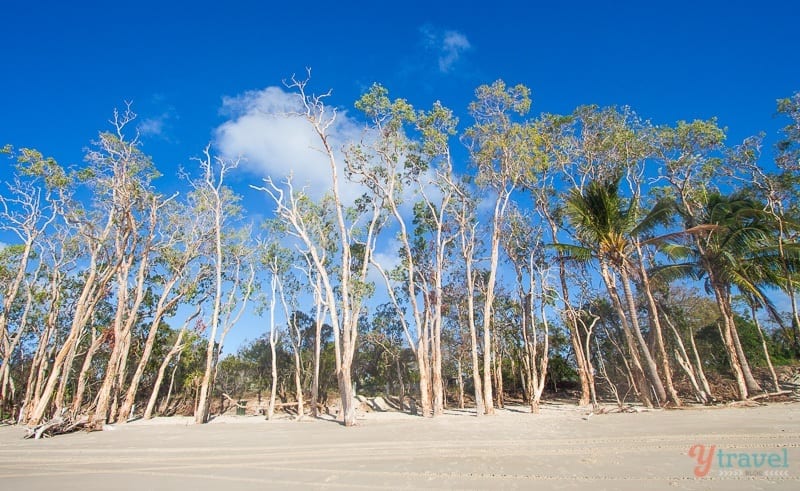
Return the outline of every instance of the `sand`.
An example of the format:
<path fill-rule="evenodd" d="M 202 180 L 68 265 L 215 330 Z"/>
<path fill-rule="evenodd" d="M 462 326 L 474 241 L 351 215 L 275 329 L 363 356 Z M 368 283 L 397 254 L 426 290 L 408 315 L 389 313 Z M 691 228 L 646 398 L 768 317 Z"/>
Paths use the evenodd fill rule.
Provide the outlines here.
<path fill-rule="evenodd" d="M 206 425 L 193 425 L 190 418 L 164 418 L 113 426 L 113 431 L 71 434 L 37 441 L 21 439 L 25 431 L 18 427 L 0 427 L 0 490 L 136 490 L 178 489 L 193 490 L 284 489 L 297 486 L 314 489 L 587 489 L 599 490 L 712 489 L 800 489 L 800 404 L 781 403 L 752 408 L 701 408 L 587 416 L 585 410 L 570 405 L 546 404 L 539 415 L 530 415 L 524 407 L 510 407 L 491 417 L 477 418 L 469 411 L 449 411 L 441 418 L 429 419 L 398 413 L 366 413 L 355 428 L 345 428 L 332 421 L 314 420 L 295 422 L 284 418 L 267 422 L 255 416 L 223 416 Z M 716 453 L 704 478 L 694 476 L 697 460 L 689 456 L 690 447 L 700 444 L 714 448 L 730 466 L 720 466 Z M 739 455 L 747 453 L 750 467 L 740 465 Z"/>

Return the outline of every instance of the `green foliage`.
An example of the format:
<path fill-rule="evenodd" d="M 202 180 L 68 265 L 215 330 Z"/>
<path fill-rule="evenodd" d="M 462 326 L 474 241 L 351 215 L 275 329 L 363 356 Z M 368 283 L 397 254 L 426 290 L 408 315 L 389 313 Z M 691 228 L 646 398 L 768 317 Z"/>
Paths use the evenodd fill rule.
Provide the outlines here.
<path fill-rule="evenodd" d="M 34 149 L 22 148 L 17 158 L 17 171 L 19 175 L 34 178 L 41 179 L 47 188 L 51 190 L 63 189 L 72 184 L 72 177 L 51 157 L 45 157 L 38 151 Z M 10 147 L 6 147 L 8 151 L 11 151 Z"/>
<path fill-rule="evenodd" d="M 778 100 L 777 107 L 778 113 L 785 116 L 789 119 L 789 123 L 783 129 L 783 138 L 777 143 L 776 148 L 778 154 L 776 158 L 776 163 L 783 169 L 796 174 L 800 169 L 800 92 L 796 92 L 793 96 Z"/>

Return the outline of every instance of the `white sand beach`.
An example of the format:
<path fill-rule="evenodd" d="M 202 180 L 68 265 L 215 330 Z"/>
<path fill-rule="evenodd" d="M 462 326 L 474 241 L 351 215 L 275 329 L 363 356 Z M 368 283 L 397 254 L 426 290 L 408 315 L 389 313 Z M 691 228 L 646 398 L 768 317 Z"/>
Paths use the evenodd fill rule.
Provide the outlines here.
<path fill-rule="evenodd" d="M 269 421 L 257 416 L 220 416 L 208 425 L 193 425 L 191 418 L 162 418 L 114 426 L 112 431 L 69 434 L 36 441 L 23 439 L 23 427 L 0 427 L 0 488 L 6 490 L 150 490 L 185 489 L 190 490 L 286 489 L 296 486 L 314 489 L 584 489 L 602 490 L 677 489 L 800 489 L 800 404 L 778 403 L 757 407 L 690 408 L 587 416 L 586 409 L 560 404 L 545 404 L 540 415 L 530 415 L 524 407 L 508 407 L 494 416 L 477 419 L 471 411 L 449 411 L 442 418 L 428 419 L 395 412 L 364 413 L 357 427 L 345 428 L 330 420 L 293 421 L 285 418 Z M 689 455 L 690 447 L 703 444 L 707 454 L 714 445 L 714 455 L 704 478 L 694 476 L 698 461 Z M 767 459 L 773 454 L 784 456 L 782 461 Z M 738 458 L 747 453 L 749 462 Z"/>

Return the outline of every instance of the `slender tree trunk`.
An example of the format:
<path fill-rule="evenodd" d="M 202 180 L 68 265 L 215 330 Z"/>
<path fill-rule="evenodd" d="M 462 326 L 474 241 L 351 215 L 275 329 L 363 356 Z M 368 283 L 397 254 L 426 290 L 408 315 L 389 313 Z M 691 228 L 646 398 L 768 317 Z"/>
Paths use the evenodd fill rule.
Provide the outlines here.
<path fill-rule="evenodd" d="M 144 419 L 151 419 L 152 417 L 166 370 L 173 356 L 180 353 L 183 348 L 182 342 L 191 321 L 200 315 L 202 302 L 199 302 L 196 310 L 193 315 L 189 316 L 184 323 L 176 338 L 171 348 L 160 365 L 154 385 L 145 410 L 143 415 Z"/>
<path fill-rule="evenodd" d="M 538 366 L 534 365 L 536 368 L 536 384 L 532 387 L 533 391 L 533 395 L 531 403 L 531 410 L 534 414 L 539 412 L 540 401 L 545 387 L 549 358 L 549 322 L 546 313 L 546 303 L 543 298 L 540 304 L 540 312 L 542 320 L 543 334 L 543 345 L 540 352 L 535 329 L 533 332 L 533 340 L 535 345 L 533 364 L 537 363 L 536 356 L 538 353 Z M 535 326 L 533 313 L 531 310 L 531 327 Z M 533 291 L 533 282 L 531 285 L 531 291 Z M 544 296 L 544 285 L 542 285 L 543 289 Z"/>
<path fill-rule="evenodd" d="M 404 402 L 404 398 L 406 394 L 405 384 L 404 384 L 402 372 L 400 362 L 400 358 L 398 355 L 395 359 L 395 366 L 399 387 L 399 408 L 401 412 L 405 412 Z"/>
<path fill-rule="evenodd" d="M 86 386 L 86 379 L 92 363 L 94 355 L 103 342 L 103 338 L 97 335 L 97 330 L 92 328 L 92 340 L 87 350 L 78 378 L 77 387 L 73 398 L 71 411 L 73 416 L 76 416 L 80 414 L 81 409 Z"/>
<path fill-rule="evenodd" d="M 594 327 L 599 320 L 599 317 L 595 317 L 590 326 L 587 327 L 584 322 L 582 325 L 585 333 L 585 361 L 586 365 L 589 369 L 586 374 L 589 382 L 591 403 L 594 410 L 598 408 L 597 394 L 596 393 L 595 376 L 591 356 L 591 337 Z M 577 318 L 573 321 L 577 324 Z"/>
<path fill-rule="evenodd" d="M 725 293 L 721 286 L 717 285 L 712 278 L 712 284 L 723 321 L 722 338 L 737 385 L 740 400 L 746 399 L 749 394 L 738 352 L 736 348 L 733 333 L 733 328 L 732 324 L 725 301 Z"/>
<path fill-rule="evenodd" d="M 13 381 L 10 374 L 10 365 L 16 349 L 20 341 L 28 327 L 27 319 L 33 302 L 33 293 L 29 286 L 26 291 L 26 299 L 25 306 L 18 322 L 18 327 L 12 339 L 9 343 L 7 327 L 0 329 L 1 334 L 4 330 L 6 334 L 3 338 L 2 343 L 4 347 L 2 364 L 0 362 L 0 407 L 14 399 L 14 392 Z M 38 266 L 36 271 L 32 274 L 34 282 L 39 274 L 41 266 Z M 0 316 L 4 316 L 5 312 L 1 312 Z"/>
<path fill-rule="evenodd" d="M 45 357 L 48 349 L 51 328 L 47 323 L 39 336 L 36 350 L 32 358 L 21 406 L 17 419 L 20 423 L 27 418 L 28 409 L 35 397 L 36 389 L 43 377 L 43 369 L 46 365 Z"/>
<path fill-rule="evenodd" d="M 747 388 L 746 395 L 741 397 L 745 398 L 754 392 L 760 392 L 762 389 L 753 376 L 747 359 L 740 342 L 734 316 L 731 307 L 730 293 L 728 289 L 722 286 L 715 286 L 715 292 L 719 291 L 718 298 L 722 300 L 719 306 L 725 321 L 726 326 L 724 336 L 730 337 L 736 357 L 737 368 L 735 371 L 738 381 L 739 370 Z M 728 342 L 726 339 L 726 347 Z"/>
<path fill-rule="evenodd" d="M 476 409 L 476 416 L 481 417 L 485 412 L 485 404 L 483 398 L 483 394 L 479 360 L 477 334 L 475 318 L 474 291 L 475 293 L 474 278 L 472 268 L 472 259 L 471 254 L 466 260 L 467 302 L 467 313 L 470 332 L 472 367 L 472 371 Z"/>
<path fill-rule="evenodd" d="M 648 304 L 652 327 L 655 334 L 656 344 L 659 352 L 666 383 L 666 387 L 670 402 L 680 407 L 682 402 L 675 388 L 668 356 L 666 349 L 660 321 L 658 308 L 652 293 L 648 274 L 644 262 L 641 246 L 637 239 L 635 242 L 637 248 L 639 263 L 639 270 L 643 288 Z"/>
<path fill-rule="evenodd" d="M 772 382 L 776 392 L 780 392 L 780 384 L 773 365 L 769 351 L 761 325 L 756 313 L 756 307 L 754 303 L 750 302 L 751 313 L 753 321 L 757 329 L 766 361 L 772 378 Z"/>
<path fill-rule="evenodd" d="M 156 379 L 143 416 L 144 419 L 152 419 L 153 414 L 165 373 L 171 359 L 176 352 L 170 351 L 160 365 L 157 374 Z"/>
<path fill-rule="evenodd" d="M 657 366 L 643 337 L 639 324 L 636 305 L 633 295 L 627 271 L 624 267 L 620 267 L 620 272 L 622 285 L 630 316 L 631 327 L 644 357 L 647 376 L 657 395 L 659 404 L 663 404 L 667 399 L 665 390 L 659 375 Z"/>
<path fill-rule="evenodd" d="M 206 356 L 204 374 L 201 382 L 195 414 L 195 422 L 199 424 L 207 423 L 209 419 L 210 398 L 216 370 L 216 340 L 221 312 L 223 279 L 222 275 L 223 263 L 222 240 L 223 227 L 222 220 L 223 209 L 219 190 L 214 187 L 211 181 L 210 157 L 206 169 L 206 183 L 215 190 L 214 217 L 213 233 L 214 237 L 214 267 L 215 273 L 214 284 L 213 307 L 211 318 L 211 328 L 206 349 Z"/>
<path fill-rule="evenodd" d="M 595 391 L 594 384 L 594 379 L 591 365 L 588 360 L 590 351 L 584 348 L 581 338 L 576 315 L 570 301 L 570 294 L 567 279 L 567 275 L 563 252 L 557 251 L 557 258 L 563 310 L 567 315 L 565 321 L 570 333 L 570 340 L 576 363 L 576 370 L 578 374 L 581 386 L 581 395 L 578 402 L 580 406 L 588 406 L 593 399 L 591 394 Z M 548 223 L 553 242 L 558 242 L 558 225 L 545 205 L 540 208 Z"/>
<path fill-rule="evenodd" d="M 711 400 L 715 400 L 712 391 L 711 393 L 710 385 L 705 375 L 705 372 L 696 344 L 693 331 L 691 327 L 689 327 L 689 336 L 695 363 L 696 368 L 701 382 L 704 390 Z"/>
<path fill-rule="evenodd" d="M 507 193 L 504 200 L 498 197 L 495 206 L 492 229 L 491 240 L 489 275 L 487 282 L 483 310 L 483 343 L 484 347 L 483 360 L 484 378 L 483 382 L 485 411 L 488 416 L 494 414 L 494 399 L 492 387 L 492 360 L 493 348 L 491 332 L 495 294 L 494 294 L 499 256 L 502 211 L 508 201 L 509 196 Z"/>
<path fill-rule="evenodd" d="M 443 388 L 442 365 L 441 334 L 441 308 L 437 306 L 434 307 L 435 312 L 432 320 L 432 387 L 433 398 L 432 402 L 433 410 L 433 417 L 443 415 L 445 394 Z M 434 304 L 438 303 L 439 299 L 435 299 Z"/>
<path fill-rule="evenodd" d="M 730 320 L 730 326 L 734 344 L 739 360 L 748 390 L 749 394 L 762 391 L 762 388 L 753 375 L 750 365 L 744 352 L 742 347 L 733 315 L 731 313 Z"/>
<path fill-rule="evenodd" d="M 176 359 L 176 362 L 171 372 L 169 386 L 165 397 L 160 405 L 159 409 L 159 413 L 164 414 L 168 410 L 170 402 L 174 387 L 175 377 L 178 369 L 180 365 L 180 361 L 182 353 L 183 352 L 179 352 Z M 195 395 L 194 406 L 196 408 L 197 391 L 195 391 Z"/>
<path fill-rule="evenodd" d="M 675 354 L 679 364 L 689 378 L 694 390 L 698 402 L 706 405 L 709 401 L 710 395 L 699 386 L 697 375 L 692 365 L 691 360 L 681 336 L 677 329 L 666 314 L 662 312 L 663 317 L 670 328 L 675 338 L 678 348 Z"/>
<path fill-rule="evenodd" d="M 319 399 L 319 385 L 321 346 L 321 338 L 322 320 L 318 312 L 317 319 L 315 325 L 314 363 L 314 370 L 312 382 L 312 415 L 315 419 L 319 417 L 318 407 Z M 318 306 L 318 311 L 319 313 L 319 304 Z"/>
<path fill-rule="evenodd" d="M 421 411 L 423 417 L 432 417 L 431 382 L 430 377 L 431 371 L 429 366 L 428 343 L 427 329 L 423 329 L 423 332 L 419 339 L 416 351 L 419 374 L 420 379 L 419 383 Z"/>
<path fill-rule="evenodd" d="M 55 407 L 55 413 L 59 415 L 66 403 L 65 399 L 67 391 L 67 386 L 70 381 L 74 363 L 77 352 L 84 334 L 83 331 L 76 341 L 72 344 L 64 362 L 63 374 L 58 382 L 58 386 L 53 403 Z"/>
<path fill-rule="evenodd" d="M 341 415 L 344 426 L 355 426 L 357 417 L 355 399 L 355 392 L 353 386 L 351 374 L 351 365 L 349 361 L 343 361 L 342 368 L 337 378 L 342 401 L 342 413 Z"/>
<path fill-rule="evenodd" d="M 495 355 L 493 356 L 495 380 L 496 388 L 495 395 L 497 402 L 497 407 L 501 409 L 504 408 L 504 382 L 502 369 L 503 361 L 502 352 L 497 350 L 495 344 Z"/>
<path fill-rule="evenodd" d="M 278 280 L 276 271 L 273 269 L 271 280 L 270 317 L 270 328 L 269 333 L 270 355 L 271 377 L 270 399 L 268 403 L 266 419 L 271 420 L 274 416 L 275 405 L 276 401 L 277 379 L 277 361 L 276 346 L 277 338 L 275 318 L 275 312 L 277 296 L 277 290 Z"/>
<path fill-rule="evenodd" d="M 462 362 L 460 357 L 456 359 L 457 377 L 458 401 L 459 409 L 464 409 L 465 407 L 464 386 Z"/>
<path fill-rule="evenodd" d="M 652 407 L 652 402 L 650 397 L 648 385 L 646 382 L 646 376 L 639 357 L 636 339 L 635 339 L 627 320 L 627 315 L 623 307 L 612 276 L 606 263 L 601 260 L 601 274 L 604 280 L 611 299 L 619 318 L 629 353 L 628 354 L 632 361 L 635 369 L 635 374 L 632 378 L 635 387 L 637 387 L 641 401 L 646 407 Z M 624 361 L 627 358 L 623 356 Z"/>
<path fill-rule="evenodd" d="M 134 405 L 139 386 L 145 370 L 150 360 L 161 322 L 164 313 L 175 305 L 182 295 L 177 296 L 167 302 L 167 296 L 179 279 L 177 275 L 169 280 L 165 286 L 156 308 L 156 312 L 150 326 L 142 354 L 135 371 L 128 386 L 122 406 L 119 412 L 119 418 L 120 422 L 125 422 L 131 415 L 131 411 Z"/>
<path fill-rule="evenodd" d="M 301 377 L 301 363 L 299 350 L 299 346 L 293 346 L 293 351 L 295 363 L 295 389 L 297 401 L 297 420 L 301 420 L 304 415 L 304 408 L 303 393 Z"/>

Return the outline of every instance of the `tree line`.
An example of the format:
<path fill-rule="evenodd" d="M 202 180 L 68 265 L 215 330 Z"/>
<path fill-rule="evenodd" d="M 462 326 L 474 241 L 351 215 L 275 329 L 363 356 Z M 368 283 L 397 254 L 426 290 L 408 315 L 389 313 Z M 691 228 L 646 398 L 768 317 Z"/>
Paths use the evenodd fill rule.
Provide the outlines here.
<path fill-rule="evenodd" d="M 100 133 L 80 167 L 67 168 L 33 149 L 6 147 L 9 177 L 0 194 L 0 226 L 5 233 L 0 254 L 0 403 L 4 417 L 33 426 L 55 415 L 91 415 L 94 426 L 186 410 L 200 423 L 208 421 L 214 403 L 264 389 L 267 417 L 290 399 L 297 415 L 318 415 L 330 392 L 337 394 L 340 420 L 347 426 L 356 424 L 356 391 L 392 393 L 427 417 L 439 416 L 448 404 L 474 405 L 476 415 L 492 414 L 510 394 L 520 395 L 536 413 L 546 389 L 574 383 L 578 404 L 598 406 L 602 400 L 637 401 L 649 407 L 752 397 L 781 390 L 774 363 L 786 363 L 800 356 L 800 321 L 796 300 L 800 259 L 797 194 L 800 165 L 800 94 L 778 101 L 777 111 L 785 123 L 769 162 L 762 151 L 763 134 L 730 145 L 716 119 L 654 125 L 627 107 L 580 106 L 571 113 L 530 116 L 531 90 L 499 81 L 478 87 L 468 108 L 469 126 L 461 128 L 453 112 L 439 102 L 420 110 L 376 83 L 355 104 L 364 127 L 361 139 L 340 144 L 330 133 L 338 116 L 327 95 L 310 94 L 307 80 L 292 79 L 286 86 L 296 96 L 294 110 L 273 117 L 305 120 L 324 156 L 330 188 L 320 196 L 288 178 L 269 177 L 250 186 L 266 197 L 266 210 L 247 210 L 227 181 L 240 163 L 214 154 L 211 145 L 180 174 L 181 190 L 171 195 L 158 189 L 159 170 L 141 146 L 130 107 L 114 114 L 110 130 Z M 263 336 L 223 358 L 225 337 L 250 310 L 263 322 Z M 269 216 L 265 223 L 250 223 L 247 211 Z M 396 257 L 392 265 L 376 252 L 388 247 Z M 360 189 L 355 200 L 345 190 Z"/>

